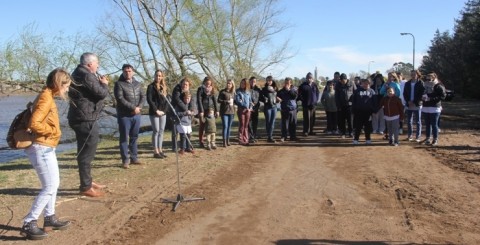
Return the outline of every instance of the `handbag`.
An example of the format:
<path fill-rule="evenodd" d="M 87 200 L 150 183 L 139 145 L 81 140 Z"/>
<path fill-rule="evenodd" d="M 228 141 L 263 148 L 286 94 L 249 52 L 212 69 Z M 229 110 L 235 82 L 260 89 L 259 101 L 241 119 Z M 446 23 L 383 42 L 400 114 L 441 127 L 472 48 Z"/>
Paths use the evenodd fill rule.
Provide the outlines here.
<path fill-rule="evenodd" d="M 34 135 L 28 128 L 32 114 L 33 103 L 29 102 L 26 107 L 28 107 L 17 115 L 16 115 L 11 124 L 8 132 L 6 140 L 10 148 L 15 149 L 24 149 L 28 147 L 33 144 Z"/>
<path fill-rule="evenodd" d="M 15 149 L 23 149 L 27 148 L 33 144 L 35 138 L 35 134 L 28 128 L 30 123 L 31 117 L 33 113 L 34 104 L 36 104 L 38 100 L 38 96 L 33 103 L 31 102 L 27 103 L 26 109 L 17 115 L 12 122 L 9 129 L 7 136 L 7 142 L 10 148 Z M 50 110 L 44 120 L 45 121 L 51 111 Z"/>
<path fill-rule="evenodd" d="M 34 134 L 26 130 L 19 130 L 15 131 L 13 136 L 15 143 L 15 148 L 18 149 L 23 149 L 27 148 L 33 144 L 34 136 Z"/>

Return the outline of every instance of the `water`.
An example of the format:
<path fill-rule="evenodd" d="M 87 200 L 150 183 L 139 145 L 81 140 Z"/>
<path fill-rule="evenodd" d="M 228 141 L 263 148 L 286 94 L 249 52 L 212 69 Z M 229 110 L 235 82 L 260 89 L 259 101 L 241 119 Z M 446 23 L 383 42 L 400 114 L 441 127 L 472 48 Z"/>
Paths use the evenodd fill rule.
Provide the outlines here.
<path fill-rule="evenodd" d="M 19 113 L 24 110 L 27 103 L 35 99 L 36 95 L 15 95 L 13 96 L 8 96 L 0 97 L 0 163 L 4 163 L 16 159 L 26 157 L 26 155 L 23 150 L 13 150 L 9 149 L 6 140 L 7 133 L 13 118 Z M 57 147 L 57 152 L 61 152 L 67 150 L 76 148 L 75 135 L 73 131 L 68 125 L 67 115 L 68 111 L 68 103 L 62 100 L 56 100 L 58 111 L 60 118 L 60 122 L 62 133 L 61 142 Z M 106 115 L 102 113 L 103 116 L 99 119 L 100 133 L 103 135 L 109 135 L 117 133 L 118 125 L 115 117 Z M 142 116 L 142 126 L 147 125 L 151 125 L 148 116 Z M 108 111 L 115 112 L 115 108 L 108 108 Z M 61 143 L 63 142 L 69 142 L 67 143 Z"/>

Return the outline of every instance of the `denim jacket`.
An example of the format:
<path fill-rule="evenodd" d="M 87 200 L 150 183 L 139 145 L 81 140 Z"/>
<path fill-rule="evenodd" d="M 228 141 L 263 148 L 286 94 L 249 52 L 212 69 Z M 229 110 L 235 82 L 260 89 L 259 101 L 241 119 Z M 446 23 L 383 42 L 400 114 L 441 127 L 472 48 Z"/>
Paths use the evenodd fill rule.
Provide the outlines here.
<path fill-rule="evenodd" d="M 250 91 L 243 90 L 241 89 L 237 89 L 236 92 L 235 99 L 234 101 L 237 106 L 242 108 L 251 109 L 253 104 L 253 101 L 251 96 Z"/>

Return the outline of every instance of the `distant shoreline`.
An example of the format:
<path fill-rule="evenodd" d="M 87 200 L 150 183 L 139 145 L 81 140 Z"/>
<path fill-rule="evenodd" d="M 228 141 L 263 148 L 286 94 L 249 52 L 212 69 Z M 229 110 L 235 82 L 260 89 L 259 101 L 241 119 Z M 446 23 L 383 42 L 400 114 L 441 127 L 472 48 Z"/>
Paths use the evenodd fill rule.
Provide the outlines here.
<path fill-rule="evenodd" d="M 0 93 L 0 97 L 18 96 L 30 96 L 38 94 L 38 92 L 31 91 L 29 92 L 25 92 L 13 91 L 15 92 L 4 93 Z"/>

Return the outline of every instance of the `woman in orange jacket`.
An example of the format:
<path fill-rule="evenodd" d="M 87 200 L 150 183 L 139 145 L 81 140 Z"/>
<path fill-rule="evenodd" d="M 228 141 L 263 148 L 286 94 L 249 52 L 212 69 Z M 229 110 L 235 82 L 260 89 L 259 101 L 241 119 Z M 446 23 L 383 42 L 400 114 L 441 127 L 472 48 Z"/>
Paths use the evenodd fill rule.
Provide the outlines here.
<path fill-rule="evenodd" d="M 25 236 L 29 239 L 36 240 L 44 239 L 48 234 L 44 231 L 53 230 L 61 230 L 66 228 L 70 225 L 70 221 L 61 221 L 56 218 L 55 213 L 55 202 L 60 180 L 58 164 L 55 149 L 60 140 L 61 134 L 58 112 L 54 99 L 57 96 L 65 99 L 71 82 L 69 74 L 63 69 L 57 68 L 49 74 L 46 81 L 46 85 L 37 97 L 34 104 L 31 120 L 29 124 L 29 130 L 33 133 L 34 137 L 33 144 L 25 150 L 33 167 L 37 173 L 42 186 L 41 191 L 35 199 L 29 212 L 24 219 L 21 234 Z M 44 223 L 43 230 L 37 227 L 37 221 L 42 212 L 44 213 Z"/>

